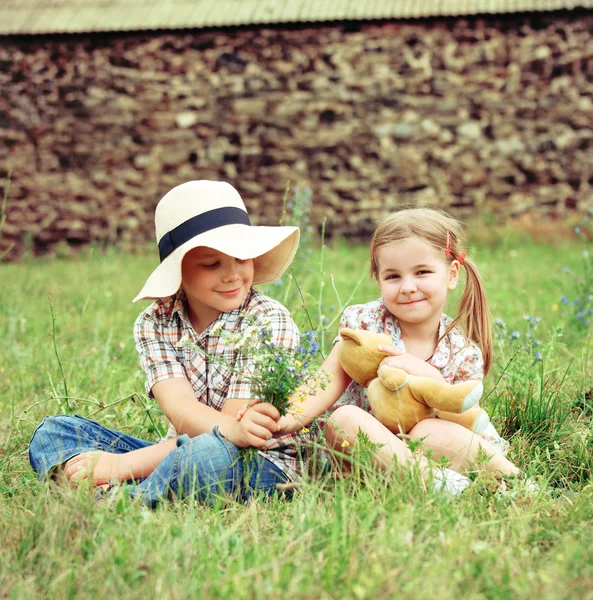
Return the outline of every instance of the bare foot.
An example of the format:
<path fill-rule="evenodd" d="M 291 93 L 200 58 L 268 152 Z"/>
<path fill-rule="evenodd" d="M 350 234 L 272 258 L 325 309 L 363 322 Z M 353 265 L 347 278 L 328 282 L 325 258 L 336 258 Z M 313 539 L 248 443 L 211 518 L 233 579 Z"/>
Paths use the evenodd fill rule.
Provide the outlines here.
<path fill-rule="evenodd" d="M 75 484 L 82 480 L 91 479 L 94 486 L 105 486 L 114 478 L 118 478 L 118 469 L 120 462 L 120 455 L 103 451 L 91 451 L 82 453 L 68 460 L 64 465 L 64 472 L 68 480 L 71 484 Z"/>

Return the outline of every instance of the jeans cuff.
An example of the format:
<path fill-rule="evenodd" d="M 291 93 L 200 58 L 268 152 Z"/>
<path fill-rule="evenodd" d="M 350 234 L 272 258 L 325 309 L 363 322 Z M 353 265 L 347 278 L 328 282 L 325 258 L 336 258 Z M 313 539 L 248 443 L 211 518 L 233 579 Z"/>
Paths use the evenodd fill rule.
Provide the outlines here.
<path fill-rule="evenodd" d="M 190 438 L 187 434 L 183 434 L 177 438 L 176 442 L 176 446 L 179 447 L 186 443 L 190 440 Z"/>

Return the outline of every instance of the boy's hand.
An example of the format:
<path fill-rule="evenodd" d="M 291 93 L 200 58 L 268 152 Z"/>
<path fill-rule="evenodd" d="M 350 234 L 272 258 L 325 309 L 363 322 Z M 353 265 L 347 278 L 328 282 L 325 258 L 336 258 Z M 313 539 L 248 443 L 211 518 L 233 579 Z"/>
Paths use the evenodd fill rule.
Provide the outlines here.
<path fill-rule="evenodd" d="M 378 346 L 378 351 L 392 355 L 383 359 L 379 366 L 387 365 L 391 367 L 398 368 L 412 375 L 442 380 L 442 376 L 438 370 L 430 364 L 423 360 L 394 347 L 386 346 Z"/>
<path fill-rule="evenodd" d="M 273 437 L 277 430 L 277 422 L 281 416 L 279 412 L 272 404 L 259 401 L 252 404 L 244 410 L 240 409 L 241 416 L 237 415 L 237 419 L 227 428 L 223 432 L 224 437 L 240 448 L 253 447 L 258 448 L 262 448 L 266 446 L 267 441 Z"/>

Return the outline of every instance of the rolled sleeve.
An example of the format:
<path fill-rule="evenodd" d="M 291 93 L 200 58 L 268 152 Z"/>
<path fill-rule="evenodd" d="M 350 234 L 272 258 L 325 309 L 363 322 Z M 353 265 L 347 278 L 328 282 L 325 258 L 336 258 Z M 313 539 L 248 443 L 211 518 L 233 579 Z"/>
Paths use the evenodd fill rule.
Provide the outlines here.
<path fill-rule="evenodd" d="M 138 317 L 134 326 L 134 335 L 135 345 L 140 357 L 141 367 L 145 375 L 145 383 L 147 394 L 152 397 L 152 389 L 155 384 L 163 380 L 173 378 L 187 378 L 184 368 L 179 361 L 175 347 L 175 337 L 171 332 L 162 331 L 157 322 L 151 315 L 144 312 Z"/>

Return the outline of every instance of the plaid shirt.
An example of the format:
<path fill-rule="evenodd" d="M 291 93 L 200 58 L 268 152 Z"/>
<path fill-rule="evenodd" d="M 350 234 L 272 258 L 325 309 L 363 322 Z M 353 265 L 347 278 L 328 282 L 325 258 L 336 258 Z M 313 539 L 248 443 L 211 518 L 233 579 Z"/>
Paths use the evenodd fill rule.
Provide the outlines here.
<path fill-rule="evenodd" d="M 253 371 L 253 362 L 221 338 L 222 331 L 233 333 L 242 332 L 251 324 L 267 321 L 273 332 L 272 341 L 279 346 L 292 350 L 299 344 L 300 334 L 287 308 L 252 288 L 238 309 L 222 313 L 203 333 L 197 334 L 188 318 L 185 306 L 186 300 L 184 292 L 180 290 L 176 295 L 156 301 L 140 314 L 135 323 L 134 332 L 135 342 L 146 378 L 145 386 L 149 397 L 153 397 L 152 388 L 157 382 L 171 378 L 186 378 L 191 384 L 197 399 L 220 412 L 227 398 L 251 399 L 249 383 L 242 379 L 240 373 Z M 290 480 L 302 469 L 296 442 L 304 441 L 302 434 L 294 433 L 279 438 L 270 440 L 263 456 L 279 467 Z M 217 361 L 208 362 L 207 358 L 191 349 L 177 346 L 182 338 L 192 342 L 208 355 L 221 355 L 232 367 Z M 178 435 L 171 424 L 166 438 Z"/>

